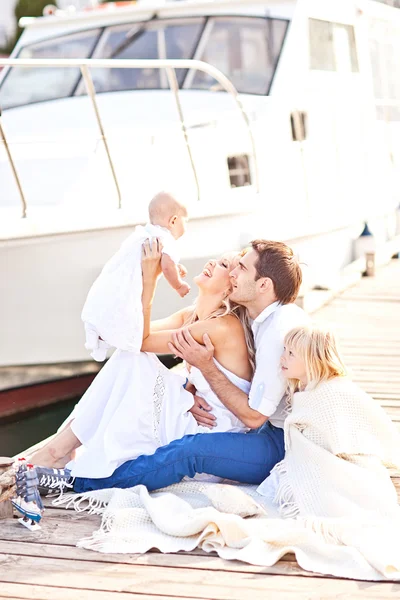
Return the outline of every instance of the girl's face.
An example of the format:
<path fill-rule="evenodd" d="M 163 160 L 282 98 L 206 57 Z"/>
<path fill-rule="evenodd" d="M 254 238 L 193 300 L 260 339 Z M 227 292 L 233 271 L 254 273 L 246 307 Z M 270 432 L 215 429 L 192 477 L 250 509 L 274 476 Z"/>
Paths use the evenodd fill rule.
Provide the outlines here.
<path fill-rule="evenodd" d="M 307 379 L 306 368 L 304 360 L 288 345 L 284 347 L 284 351 L 280 359 L 281 367 L 282 372 L 285 378 L 290 379 L 296 379 L 300 381 L 304 384 L 308 383 Z"/>
<path fill-rule="evenodd" d="M 218 260 L 209 260 L 206 264 L 202 272 L 194 278 L 194 281 L 198 287 L 213 294 L 226 293 L 228 296 L 232 290 L 230 278 L 230 272 L 236 265 L 236 263 L 239 259 L 235 253 L 226 253 Z"/>

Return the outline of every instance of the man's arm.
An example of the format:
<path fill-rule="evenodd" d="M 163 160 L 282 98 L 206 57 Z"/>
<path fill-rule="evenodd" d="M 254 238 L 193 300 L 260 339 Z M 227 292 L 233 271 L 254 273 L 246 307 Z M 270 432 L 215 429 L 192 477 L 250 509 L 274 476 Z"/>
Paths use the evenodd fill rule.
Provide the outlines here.
<path fill-rule="evenodd" d="M 222 403 L 239 419 L 248 427 L 255 429 L 264 424 L 268 417 L 253 409 L 249 406 L 247 394 L 238 388 L 228 380 L 226 376 L 220 371 L 213 360 L 214 352 L 214 348 L 208 335 L 203 335 L 204 346 L 200 344 L 195 340 L 187 329 L 172 333 L 173 342 L 169 344 L 170 350 L 183 359 L 200 370 L 214 392 Z"/>

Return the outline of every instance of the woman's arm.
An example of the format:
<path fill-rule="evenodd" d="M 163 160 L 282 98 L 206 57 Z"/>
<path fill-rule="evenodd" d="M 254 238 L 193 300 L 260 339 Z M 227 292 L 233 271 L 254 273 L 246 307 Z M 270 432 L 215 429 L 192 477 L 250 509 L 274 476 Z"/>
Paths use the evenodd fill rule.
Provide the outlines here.
<path fill-rule="evenodd" d="M 158 279 L 161 273 L 161 262 L 162 244 L 160 239 L 156 238 L 151 241 L 147 239 L 142 246 L 142 278 L 143 284 L 142 299 L 142 303 L 144 322 L 143 338 L 145 338 L 149 335 L 152 304 Z"/>
<path fill-rule="evenodd" d="M 189 326 L 189 330 L 196 341 L 203 344 L 203 335 L 207 333 L 211 339 L 217 351 L 225 344 L 228 338 L 232 333 L 232 319 L 237 322 L 236 318 L 231 316 L 215 318 L 204 321 L 198 321 Z M 171 353 L 168 345 L 173 339 L 172 335 L 177 329 L 168 329 L 170 330 L 155 331 L 148 332 L 148 334 L 143 340 L 141 350 L 146 352 L 161 353 Z"/>
<path fill-rule="evenodd" d="M 150 242 L 146 241 L 143 245 L 142 250 L 142 276 L 143 282 L 142 303 L 144 319 L 144 339 L 148 335 L 150 331 L 174 330 L 183 327 L 187 318 L 188 314 L 192 312 L 192 309 L 188 308 L 183 309 L 166 318 L 157 320 L 151 322 L 151 311 L 158 277 L 161 273 L 161 266 L 162 246 L 161 241 L 157 239 L 158 245 L 154 244 L 150 248 Z"/>
<path fill-rule="evenodd" d="M 193 312 L 193 309 L 188 308 L 184 308 L 168 317 L 161 319 L 151 321 L 150 326 L 151 334 L 158 331 L 179 329 L 183 327 L 189 314 Z"/>

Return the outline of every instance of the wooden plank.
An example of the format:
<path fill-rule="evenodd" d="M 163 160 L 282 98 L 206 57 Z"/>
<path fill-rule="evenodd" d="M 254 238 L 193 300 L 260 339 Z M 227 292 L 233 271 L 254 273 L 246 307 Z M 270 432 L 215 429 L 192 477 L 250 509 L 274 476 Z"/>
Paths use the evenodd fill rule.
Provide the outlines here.
<path fill-rule="evenodd" d="M 76 546 L 78 540 L 91 535 L 95 530 L 99 528 L 101 521 L 101 517 L 97 515 L 90 515 L 86 513 L 77 513 L 73 510 L 57 509 L 53 509 L 45 511 L 41 524 L 41 530 L 34 532 L 28 532 L 28 530 L 18 523 L 17 519 L 12 519 L 2 522 L 1 527 L 0 539 L 3 541 L 27 541 L 28 538 L 31 543 L 37 544 L 48 543 Z"/>
<path fill-rule="evenodd" d="M 400 598 L 400 584 L 353 581 L 337 579 L 322 578 L 288 577 L 279 575 L 247 574 L 232 572 L 226 573 L 215 571 L 199 571 L 188 569 L 117 564 L 108 564 L 92 561 L 86 561 L 19 556 L 0 553 L 0 582 L 39 585 L 51 585 L 59 588 L 132 593 L 144 591 L 148 594 L 180 598 L 184 597 L 203 598 L 221 600 L 241 600 L 248 598 L 254 600 L 263 600 L 271 594 L 273 598 L 298 599 L 331 599 L 341 597 L 369 599 L 386 598 L 395 594 Z"/>
<path fill-rule="evenodd" d="M 159 552 L 149 552 L 145 554 L 112 554 L 94 553 L 84 549 L 65 545 L 43 544 L 38 544 L 27 542 L 0 541 L 0 553 L 21 556 L 76 560 L 93 562 L 127 564 L 144 566 L 171 567 L 177 567 L 187 569 L 249 573 L 277 574 L 282 575 L 314 577 L 324 577 L 324 575 L 304 571 L 295 561 L 294 555 L 290 555 L 291 560 L 280 561 L 275 565 L 269 567 L 253 565 L 238 561 L 229 561 L 219 558 L 216 553 L 194 552 L 187 552 L 163 554 Z"/>
<path fill-rule="evenodd" d="M 158 596 L 154 595 L 106 591 L 96 591 L 95 594 L 92 590 L 64 588 L 49 586 L 41 586 L 29 584 L 7 583 L 2 582 L 0 592 L 0 598 L 28 600 L 94 600 L 131 600 L 135 597 L 141 600 L 158 600 L 165 599 L 165 596 Z M 188 597 L 180 600 L 192 600 L 192 597 Z"/>

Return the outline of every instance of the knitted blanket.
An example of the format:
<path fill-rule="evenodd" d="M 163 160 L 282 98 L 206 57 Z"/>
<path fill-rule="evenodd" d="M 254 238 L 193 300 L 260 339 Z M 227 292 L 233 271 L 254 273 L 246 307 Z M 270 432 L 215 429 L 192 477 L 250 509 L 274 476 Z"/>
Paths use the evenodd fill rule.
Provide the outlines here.
<path fill-rule="evenodd" d="M 271 480 L 275 489 L 275 500 L 279 504 L 281 516 L 292 517 L 299 515 L 306 517 L 348 518 L 368 522 L 372 519 L 399 519 L 397 494 L 391 481 L 387 467 L 397 469 L 400 464 L 400 437 L 393 423 L 377 402 L 347 378 L 336 378 L 294 394 L 291 410 L 285 421 L 285 459 L 272 471 L 272 476 L 259 486 L 258 493 L 271 495 Z"/>
<path fill-rule="evenodd" d="M 335 380 L 295 395 L 291 413 L 285 422 L 286 455 L 271 478 L 258 487 L 208 483 L 189 481 L 150 494 L 143 485 L 123 490 L 105 490 L 61 497 L 56 503 L 103 514 L 101 527 L 89 538 L 77 543 L 81 547 L 105 553 L 143 553 L 153 548 L 166 552 L 189 551 L 198 547 L 208 552 L 215 551 L 223 558 L 241 560 L 250 564 L 271 566 L 289 552 L 293 552 L 298 563 L 303 569 L 329 575 L 365 580 L 400 580 L 400 512 L 395 491 L 385 465 L 398 464 L 399 438 L 390 420 L 374 401 L 347 380 Z M 275 497 L 270 496 L 272 480 Z"/>

